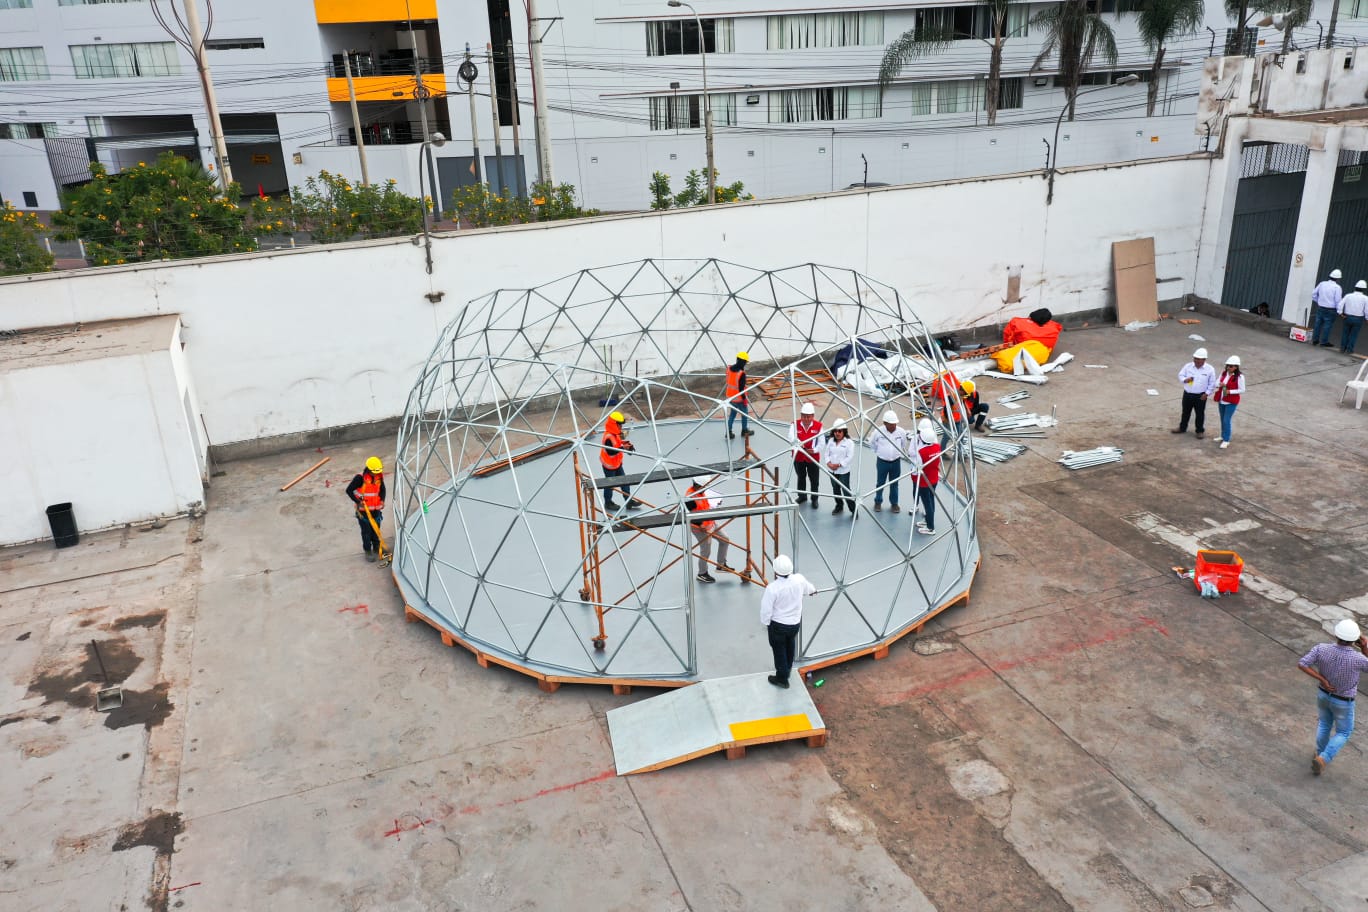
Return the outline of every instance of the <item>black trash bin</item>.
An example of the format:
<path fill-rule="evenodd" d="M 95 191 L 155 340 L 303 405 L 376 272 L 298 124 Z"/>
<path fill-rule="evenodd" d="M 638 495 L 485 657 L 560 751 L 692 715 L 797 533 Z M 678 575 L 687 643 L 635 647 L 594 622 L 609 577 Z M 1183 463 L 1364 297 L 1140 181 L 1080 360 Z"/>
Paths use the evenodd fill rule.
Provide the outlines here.
<path fill-rule="evenodd" d="M 74 515 L 72 504 L 69 502 L 47 506 L 46 512 L 56 548 L 62 548 L 76 545 L 79 541 L 79 535 Z"/>

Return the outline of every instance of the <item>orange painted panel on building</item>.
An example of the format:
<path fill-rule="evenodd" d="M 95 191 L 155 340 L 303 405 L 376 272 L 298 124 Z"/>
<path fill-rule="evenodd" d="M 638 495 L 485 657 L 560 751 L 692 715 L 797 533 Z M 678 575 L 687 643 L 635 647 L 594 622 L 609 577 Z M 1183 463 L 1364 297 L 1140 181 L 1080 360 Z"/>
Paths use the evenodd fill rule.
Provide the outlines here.
<path fill-rule="evenodd" d="M 415 20 L 437 19 L 437 0 L 408 0 L 407 7 L 404 0 L 314 0 L 317 22 L 321 24 L 370 22 L 391 22 L 404 21 L 410 17 Z"/>
<path fill-rule="evenodd" d="M 415 87 L 413 76 L 354 77 L 357 101 L 382 101 L 397 102 L 403 100 L 412 100 Z M 329 101 L 344 102 L 350 100 L 346 78 L 327 78 Z M 422 78 L 423 84 L 435 97 L 446 93 L 445 74 L 425 74 Z"/>

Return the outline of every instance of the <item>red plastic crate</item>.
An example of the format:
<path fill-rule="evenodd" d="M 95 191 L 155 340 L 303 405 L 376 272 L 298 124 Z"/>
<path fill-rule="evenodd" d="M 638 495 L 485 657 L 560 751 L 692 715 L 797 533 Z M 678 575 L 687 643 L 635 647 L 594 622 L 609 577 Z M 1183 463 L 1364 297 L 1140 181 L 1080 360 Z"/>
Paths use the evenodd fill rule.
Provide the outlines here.
<path fill-rule="evenodd" d="M 1196 565 L 1193 578 L 1195 586 L 1199 590 L 1204 579 L 1212 580 L 1221 594 L 1238 593 L 1240 579 L 1244 562 L 1238 553 L 1232 551 L 1198 550 L 1196 560 Z"/>

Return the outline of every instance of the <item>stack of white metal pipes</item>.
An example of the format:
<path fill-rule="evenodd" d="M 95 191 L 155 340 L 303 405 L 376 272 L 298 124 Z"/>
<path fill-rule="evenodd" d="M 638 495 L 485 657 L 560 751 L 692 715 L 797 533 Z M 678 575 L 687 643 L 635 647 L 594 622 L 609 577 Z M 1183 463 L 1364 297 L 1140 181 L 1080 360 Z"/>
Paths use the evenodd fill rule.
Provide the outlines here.
<path fill-rule="evenodd" d="M 1124 451 L 1114 446 L 1100 446 L 1090 450 L 1080 451 L 1065 451 L 1058 462 L 1071 470 L 1075 470 L 1120 461 Z"/>
<path fill-rule="evenodd" d="M 1040 416 L 1034 413 L 1007 415 L 989 419 L 988 424 L 994 437 L 1031 438 L 1044 438 L 1044 428 L 1057 424 L 1054 418 Z"/>
<path fill-rule="evenodd" d="M 982 462 L 997 464 L 1019 455 L 1027 449 L 1025 445 L 996 441 L 986 438 L 976 436 L 973 440 L 973 453 L 975 458 Z"/>
<path fill-rule="evenodd" d="M 1001 404 L 1006 404 L 1030 398 L 1030 394 L 1023 390 L 1000 397 L 995 401 Z"/>

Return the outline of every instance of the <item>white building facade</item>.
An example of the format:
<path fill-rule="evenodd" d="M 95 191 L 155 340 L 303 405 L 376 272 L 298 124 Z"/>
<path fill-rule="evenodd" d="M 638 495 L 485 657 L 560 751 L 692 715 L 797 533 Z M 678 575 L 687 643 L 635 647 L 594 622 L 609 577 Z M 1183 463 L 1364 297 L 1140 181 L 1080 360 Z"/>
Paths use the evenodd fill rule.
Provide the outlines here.
<path fill-rule="evenodd" d="M 1059 167 L 1201 151 L 1209 142 L 1191 131 L 1203 58 L 1228 40 L 1223 7 L 1209 3 L 1206 29 L 1168 45 L 1155 116 L 1146 117 L 1146 85 L 1111 86 L 1117 76 L 1133 72 L 1147 78 L 1152 56 L 1137 36 L 1134 13 L 1116 13 L 1114 0 L 1101 0 L 1121 52 L 1115 66 L 1096 61 L 1078 103 L 1078 118 L 1053 134 L 1064 99 L 1052 58 L 1034 67 L 1046 36 L 1030 19 L 1049 4 L 1014 3 L 1004 53 L 1001 103 L 996 126 L 987 125 L 984 99 L 989 53 L 985 7 L 959 3 L 876 3 L 830 0 L 785 9 L 753 0 L 698 0 L 691 11 L 662 0 L 537 0 L 537 20 L 529 30 L 524 4 L 498 0 L 217 0 L 206 42 L 234 176 L 246 193 L 280 194 L 323 169 L 361 179 L 344 62 L 350 62 L 371 181 L 393 179 L 411 195 L 435 180 L 444 203 L 456 187 L 482 179 L 512 189 L 537 179 L 528 34 L 542 42 L 552 179 L 576 186 L 585 205 L 612 211 L 647 207 L 652 173 L 667 173 L 678 190 L 687 171 L 704 167 L 701 91 L 706 60 L 720 178 L 762 198 L 823 192 L 859 182 L 904 183 L 1042 169 L 1054 144 Z M 61 188 L 86 178 L 91 159 L 115 169 L 171 148 L 215 162 L 195 62 L 158 24 L 154 10 L 169 16 L 183 0 L 0 0 L 0 195 L 23 208 L 55 209 Z M 917 59 L 884 94 L 876 86 L 883 48 L 906 30 L 931 24 L 950 26 L 961 36 L 949 49 Z M 1341 4 L 1337 42 L 1368 35 L 1368 20 L 1355 0 Z M 424 175 L 418 169 L 424 123 L 449 138 Z M 478 71 L 471 95 L 457 72 L 469 47 Z M 1324 1 L 1293 41 L 1315 44 Z M 1270 50 L 1284 33 L 1265 27 L 1256 36 Z M 521 113 L 516 159 L 513 111 Z"/>

